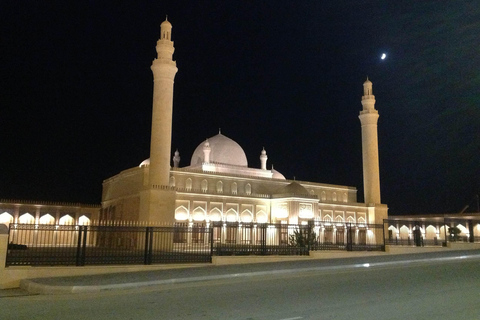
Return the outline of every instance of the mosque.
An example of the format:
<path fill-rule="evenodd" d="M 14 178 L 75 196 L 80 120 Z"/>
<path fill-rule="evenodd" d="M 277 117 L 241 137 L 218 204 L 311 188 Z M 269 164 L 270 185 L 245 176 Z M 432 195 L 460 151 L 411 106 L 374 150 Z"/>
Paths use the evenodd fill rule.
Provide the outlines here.
<path fill-rule="evenodd" d="M 380 188 L 377 128 L 378 112 L 375 108 L 375 98 L 372 92 L 372 83 L 368 80 L 363 84 L 364 94 L 361 100 L 363 107 L 359 116 L 361 124 L 365 203 L 357 203 L 357 191 L 355 187 L 286 179 L 280 172 L 267 165 L 268 155 L 265 149 L 259 150 L 259 167 L 249 166 L 245 152 L 239 144 L 221 132 L 199 143 L 191 157 L 189 165 L 181 166 L 179 151 L 175 152 L 172 159 L 171 150 L 172 116 L 174 79 L 178 69 L 173 58 L 172 24 L 167 20 L 161 24 L 161 35 L 156 47 L 157 55 L 151 66 L 154 78 L 154 86 L 150 158 L 143 161 L 136 167 L 125 170 L 104 181 L 100 214 L 100 220 L 141 221 L 170 224 L 193 224 L 207 226 L 213 222 L 232 223 L 262 223 L 307 224 L 310 220 L 337 223 L 381 224 L 387 217 L 387 206 L 380 201 Z"/>
<path fill-rule="evenodd" d="M 174 79 L 178 69 L 173 59 L 172 25 L 166 20 L 161 25 L 161 34 L 156 46 L 157 56 L 151 67 L 154 79 L 150 157 L 137 166 L 123 171 L 103 181 L 102 201 L 100 205 L 93 205 L 0 199 L 0 224 L 18 224 L 84 225 L 102 223 L 165 225 L 205 227 L 222 225 L 245 226 L 261 223 L 284 224 L 307 224 L 314 222 L 315 230 L 322 241 L 333 243 L 344 238 L 343 228 L 347 223 L 356 224 L 357 233 L 356 238 L 360 243 L 365 242 L 367 225 L 382 224 L 388 217 L 386 204 L 381 204 L 378 150 L 377 123 L 379 115 L 376 109 L 372 82 L 367 79 L 363 85 L 362 108 L 359 114 L 361 127 L 364 189 L 364 203 L 357 202 L 357 191 L 356 187 L 286 179 L 281 173 L 268 164 L 267 150 L 259 148 L 259 167 L 249 166 L 245 152 L 239 144 L 221 132 L 198 143 L 188 165 L 182 166 L 179 152 L 171 153 L 172 119 Z M 449 223 L 462 231 L 461 235 L 472 240 L 480 236 L 479 214 L 464 215 L 460 214 L 425 216 L 395 216 L 398 221 L 388 223 L 388 239 L 413 239 L 415 225 L 419 224 L 423 238 L 434 241 L 446 238 L 445 219 L 464 221 Z"/>

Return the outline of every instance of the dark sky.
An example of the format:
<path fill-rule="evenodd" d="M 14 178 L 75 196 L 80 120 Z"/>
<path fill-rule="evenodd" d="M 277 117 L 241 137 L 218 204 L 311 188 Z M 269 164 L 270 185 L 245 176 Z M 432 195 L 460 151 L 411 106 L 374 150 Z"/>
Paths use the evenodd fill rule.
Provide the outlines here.
<path fill-rule="evenodd" d="M 244 147 L 251 167 L 259 167 L 260 150 L 265 147 L 271 164 L 289 179 L 357 186 L 359 202 L 363 200 L 360 122 L 358 116 L 361 107 L 362 85 L 368 75 L 372 83 L 380 118 L 378 122 L 382 201 L 389 206 L 391 214 L 458 212 L 473 199 L 480 189 L 480 1 L 433 1 L 283 1 L 15 1 L 0 2 L 0 105 L 1 145 L 0 198 L 100 203 L 102 181 L 149 158 L 149 148 L 153 80 L 150 68 L 161 23 L 167 13 L 173 26 L 174 56 L 179 70 L 175 79 L 172 149 L 179 149 L 183 166 L 188 165 L 194 148 L 206 138 L 218 134 L 218 129 Z M 379 59 L 384 51 L 388 59 Z"/>

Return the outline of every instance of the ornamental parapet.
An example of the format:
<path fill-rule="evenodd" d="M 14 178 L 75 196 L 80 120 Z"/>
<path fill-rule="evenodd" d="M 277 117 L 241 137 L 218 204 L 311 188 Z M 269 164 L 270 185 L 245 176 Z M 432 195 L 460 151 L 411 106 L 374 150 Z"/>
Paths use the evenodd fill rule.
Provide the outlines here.
<path fill-rule="evenodd" d="M 301 198 L 313 199 L 318 200 L 318 196 L 316 195 L 302 194 L 290 193 L 287 193 L 283 194 L 275 194 L 271 196 L 272 199 L 285 198 L 290 198 L 294 197 Z"/>
<path fill-rule="evenodd" d="M 191 188 L 176 188 L 176 191 L 180 192 L 191 193 L 214 195 L 225 196 L 236 196 L 240 197 L 257 198 L 262 198 L 267 199 L 271 198 L 271 195 L 267 194 L 259 194 L 255 193 L 247 194 L 230 193 L 220 192 L 216 192 L 207 190 Z"/>
<path fill-rule="evenodd" d="M 99 204 L 86 204 L 82 203 L 64 202 L 41 201 L 28 200 L 8 199 L 7 199 L 0 199 L 0 203 L 16 205 L 14 204 L 30 205 L 34 205 L 32 206 L 38 205 L 59 206 L 79 207 L 90 208 L 99 208 L 102 206 Z"/>

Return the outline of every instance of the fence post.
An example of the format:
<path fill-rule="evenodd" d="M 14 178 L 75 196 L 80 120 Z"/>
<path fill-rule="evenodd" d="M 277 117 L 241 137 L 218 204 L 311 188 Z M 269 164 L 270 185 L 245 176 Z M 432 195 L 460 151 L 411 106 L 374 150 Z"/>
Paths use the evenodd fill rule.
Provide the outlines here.
<path fill-rule="evenodd" d="M 212 224 L 209 228 L 210 245 L 210 262 L 212 262 L 213 250 L 214 245 L 213 241 L 214 241 L 213 237 L 214 231 L 214 227 Z"/>
<path fill-rule="evenodd" d="M 82 233 L 83 229 L 82 226 L 78 226 L 77 244 L 76 259 L 76 266 L 81 266 L 81 253 L 82 237 Z"/>
<path fill-rule="evenodd" d="M 311 248 L 311 241 L 314 239 L 311 239 L 312 235 L 312 222 L 314 221 L 309 221 L 307 227 L 307 233 L 308 231 L 307 239 L 307 254 L 308 256 Z"/>
<path fill-rule="evenodd" d="M 267 234 L 266 229 L 267 231 L 267 226 L 266 224 L 262 224 L 260 228 L 262 236 L 261 239 L 262 239 L 261 246 L 261 253 L 262 255 L 266 255 L 266 248 Z"/>
<path fill-rule="evenodd" d="M 146 227 L 145 232 L 145 236 L 144 255 L 144 264 L 147 265 L 151 264 L 151 245 L 152 241 L 151 236 L 151 231 L 152 227 Z"/>
<path fill-rule="evenodd" d="M 6 267 L 7 265 L 8 245 L 8 241 L 11 228 L 12 224 L 14 223 L 11 223 L 8 229 L 6 225 L 0 223 L 0 270 Z"/>
<path fill-rule="evenodd" d="M 469 237 L 469 241 L 470 243 L 474 243 L 474 229 L 473 222 L 472 220 L 468 220 Z M 478 196 L 477 194 L 477 198 L 478 200 Z"/>
<path fill-rule="evenodd" d="M 81 264 L 79 265 L 83 266 L 85 265 L 86 255 L 86 250 L 87 244 L 86 246 L 87 238 L 88 226 L 83 226 L 83 240 L 81 253 L 80 260 L 81 258 L 80 262 Z"/>
<path fill-rule="evenodd" d="M 414 242 L 415 246 L 420 247 L 421 245 L 421 236 L 420 223 L 417 221 L 415 221 L 414 224 Z"/>
<path fill-rule="evenodd" d="M 446 247 L 447 247 L 447 229 L 446 220 L 444 217 L 444 241 L 443 246 Z"/>
<path fill-rule="evenodd" d="M 386 251 L 385 235 L 385 219 L 382 225 L 383 235 L 383 240 L 382 251 Z"/>
<path fill-rule="evenodd" d="M 353 251 L 353 249 L 352 228 L 351 223 L 347 223 L 347 245 L 346 247 L 347 251 Z"/>

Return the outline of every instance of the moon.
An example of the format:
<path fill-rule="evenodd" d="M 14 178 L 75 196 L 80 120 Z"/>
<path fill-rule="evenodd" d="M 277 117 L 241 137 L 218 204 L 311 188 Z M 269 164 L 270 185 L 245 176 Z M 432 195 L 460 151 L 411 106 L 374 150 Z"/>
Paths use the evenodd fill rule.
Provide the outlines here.
<path fill-rule="evenodd" d="M 382 53 L 381 58 L 381 60 L 385 60 L 387 56 L 386 53 Z"/>

